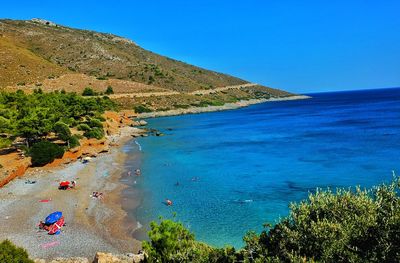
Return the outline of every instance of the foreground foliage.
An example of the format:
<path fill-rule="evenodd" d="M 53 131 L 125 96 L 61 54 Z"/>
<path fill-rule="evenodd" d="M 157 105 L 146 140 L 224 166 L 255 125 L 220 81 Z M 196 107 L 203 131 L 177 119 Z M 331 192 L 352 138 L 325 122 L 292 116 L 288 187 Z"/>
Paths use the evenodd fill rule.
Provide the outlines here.
<path fill-rule="evenodd" d="M 6 240 L 0 243 L 0 262 L 3 263 L 33 263 L 33 261 L 29 259 L 28 254 L 25 249 L 17 247 L 8 240 Z"/>
<path fill-rule="evenodd" d="M 153 221 L 149 235 L 150 241 L 143 242 L 143 247 L 147 254 L 149 262 L 400 262 L 400 201 L 399 197 L 400 179 L 396 177 L 392 183 L 378 186 L 368 190 L 356 189 L 339 189 L 335 192 L 328 190 L 324 191 L 320 190 L 313 194 L 309 195 L 308 199 L 290 206 L 290 214 L 271 228 L 267 227 L 260 235 L 250 231 L 244 238 L 245 246 L 237 252 L 232 248 L 219 249 L 211 247 L 194 239 L 194 235 L 184 228 L 182 224 L 167 220 L 163 220 L 158 224 Z"/>

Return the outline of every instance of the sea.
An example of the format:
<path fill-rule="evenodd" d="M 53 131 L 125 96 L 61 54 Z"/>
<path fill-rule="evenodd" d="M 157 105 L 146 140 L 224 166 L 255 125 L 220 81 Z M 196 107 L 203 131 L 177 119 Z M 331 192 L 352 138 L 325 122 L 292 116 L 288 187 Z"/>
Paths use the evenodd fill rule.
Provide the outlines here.
<path fill-rule="evenodd" d="M 196 239 L 218 247 L 229 245 L 239 248 L 243 246 L 242 238 L 249 230 L 261 232 L 265 223 L 275 224 L 281 219 L 289 215 L 289 204 L 305 199 L 318 188 L 327 189 L 346 188 L 358 186 L 364 188 L 391 181 L 394 173 L 400 174 L 400 88 L 306 94 L 313 97 L 305 100 L 269 102 L 235 110 L 149 119 L 148 127 L 162 132 L 165 136 L 152 136 L 131 141 L 126 147 L 126 151 L 133 157 L 131 163 L 127 162 L 127 169 L 141 168 L 141 173 L 129 185 L 129 190 L 136 191 L 135 201 L 139 204 L 127 213 L 136 219 L 139 229 L 134 235 L 140 239 L 145 239 L 151 221 L 157 221 L 161 218 L 177 220 L 195 234 Z M 173 201 L 173 206 L 166 206 L 165 199 Z"/>

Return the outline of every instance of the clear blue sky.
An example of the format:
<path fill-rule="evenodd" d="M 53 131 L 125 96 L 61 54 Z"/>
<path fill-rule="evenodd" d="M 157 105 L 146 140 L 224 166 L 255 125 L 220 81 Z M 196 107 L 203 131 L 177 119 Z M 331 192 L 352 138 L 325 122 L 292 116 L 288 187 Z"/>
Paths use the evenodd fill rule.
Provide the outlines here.
<path fill-rule="evenodd" d="M 400 86 L 400 0 L 350 0 L 327 1 L 245 0 L 241 1 L 229 0 L 175 0 L 89 1 L 30 1 L 6 0 L 1 3 L 0 18 L 25 19 L 38 17 L 50 20 L 68 26 L 112 33 L 130 38 L 144 48 L 176 59 L 207 68 L 237 76 L 258 83 L 295 92 L 311 92 L 373 88 L 396 87 Z"/>

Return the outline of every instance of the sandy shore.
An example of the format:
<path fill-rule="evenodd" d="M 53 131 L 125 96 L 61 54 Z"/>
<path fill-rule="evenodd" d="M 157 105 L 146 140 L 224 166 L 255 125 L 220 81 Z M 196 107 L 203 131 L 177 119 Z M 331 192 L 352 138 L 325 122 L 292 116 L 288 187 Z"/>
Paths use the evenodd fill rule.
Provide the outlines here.
<path fill-rule="evenodd" d="M 136 253 L 140 246 L 140 242 L 132 238 L 131 233 L 134 229 L 135 223 L 127 221 L 125 212 L 121 207 L 121 193 L 125 186 L 120 183 L 120 178 L 126 174 L 124 168 L 125 154 L 122 149 L 124 143 L 133 138 L 129 135 L 134 132 L 134 128 L 125 127 L 120 137 L 108 138 L 121 146 L 112 147 L 111 152 L 103 154 L 86 164 L 77 162 L 57 168 L 47 169 L 36 169 L 27 173 L 24 177 L 15 180 L 0 189 L 0 240 L 9 239 L 16 244 L 25 248 L 32 258 L 79 257 L 93 258 L 96 252 L 103 251 L 114 253 Z M 62 211 L 65 217 L 66 225 L 60 235 L 51 236 L 44 232 L 38 230 L 37 224 L 53 211 Z M 58 190 L 58 183 L 64 180 L 77 180 L 77 189 L 62 191 Z M 102 200 L 91 198 L 90 194 L 95 191 L 103 192 L 106 197 Z M 36 184 L 26 184 L 27 180 L 36 181 Z M 52 199 L 48 202 L 38 202 L 44 199 Z"/>
<path fill-rule="evenodd" d="M 192 114 L 208 112 L 213 112 L 217 111 L 230 110 L 245 107 L 250 105 L 268 102 L 283 101 L 307 99 L 311 97 L 304 95 L 296 95 L 294 96 L 284 97 L 265 99 L 254 99 L 241 101 L 234 103 L 227 103 L 221 106 L 196 107 L 191 107 L 187 109 L 177 109 L 165 111 L 161 111 L 145 113 L 138 114 L 138 118 L 149 118 L 167 116 L 171 116 L 187 114 Z"/>

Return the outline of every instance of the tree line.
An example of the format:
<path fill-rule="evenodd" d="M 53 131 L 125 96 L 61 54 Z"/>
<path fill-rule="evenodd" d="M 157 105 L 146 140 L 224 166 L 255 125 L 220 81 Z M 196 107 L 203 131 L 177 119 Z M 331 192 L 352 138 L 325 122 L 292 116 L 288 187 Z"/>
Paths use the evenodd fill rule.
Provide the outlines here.
<path fill-rule="evenodd" d="M 0 128 L 1 140 L 0 144 L 2 148 L 9 146 L 17 136 L 25 139 L 25 147 L 20 147 L 27 152 L 32 148 L 33 144 L 41 142 L 41 147 L 53 149 L 60 156 L 59 149 L 55 146 L 51 146 L 46 138 L 50 133 L 54 132 L 61 140 L 66 141 L 68 147 L 72 147 L 79 144 L 79 136 L 75 135 L 71 135 L 70 128 L 86 125 L 85 127 L 84 136 L 90 138 L 100 138 L 104 136 L 103 126 L 101 122 L 105 120 L 100 115 L 106 110 L 112 110 L 116 108 L 115 103 L 105 96 L 101 97 L 83 97 L 75 93 L 68 93 L 64 91 L 57 91 L 45 93 L 38 89 L 31 94 L 27 94 L 20 90 L 13 92 L 0 92 Z"/>

